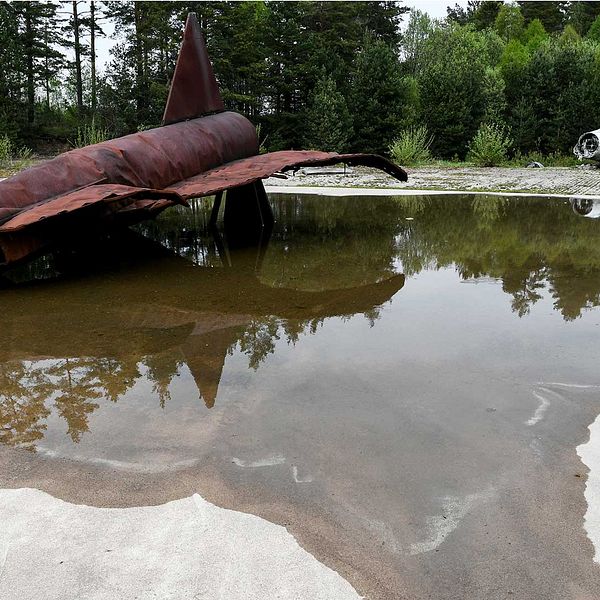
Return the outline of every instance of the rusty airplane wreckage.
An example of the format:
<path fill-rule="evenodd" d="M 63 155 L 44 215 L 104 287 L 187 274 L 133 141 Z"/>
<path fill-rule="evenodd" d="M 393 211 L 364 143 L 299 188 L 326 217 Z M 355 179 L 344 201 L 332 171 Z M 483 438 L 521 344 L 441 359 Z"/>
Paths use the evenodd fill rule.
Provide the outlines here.
<path fill-rule="evenodd" d="M 309 166 L 325 166 L 339 163 L 375 167 L 402 181 L 408 179 L 405 171 L 382 156 L 370 154 L 343 154 L 315 151 L 279 151 L 260 155 L 256 129 L 244 116 L 225 109 L 196 17 L 193 13 L 188 16 L 161 127 L 73 150 L 26 170 L 0 182 L 0 264 L 10 264 L 25 258 L 74 233 L 87 235 L 104 230 L 116 224 L 130 224 L 154 217 L 166 208 L 179 204 L 187 205 L 189 199 L 215 195 L 212 221 L 214 224 L 225 191 L 224 220 L 243 227 L 269 225 L 273 217 L 261 180 L 274 174 Z"/>
<path fill-rule="evenodd" d="M 586 159 L 591 160 L 600 161 L 600 129 L 597 130 L 586 132 L 580 136 L 573 150 L 574 155 L 580 160 Z"/>

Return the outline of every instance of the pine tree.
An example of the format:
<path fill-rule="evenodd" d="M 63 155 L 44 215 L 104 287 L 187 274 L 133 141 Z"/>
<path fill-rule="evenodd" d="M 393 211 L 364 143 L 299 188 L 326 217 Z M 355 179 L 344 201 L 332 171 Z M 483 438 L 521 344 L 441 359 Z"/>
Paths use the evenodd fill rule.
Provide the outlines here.
<path fill-rule="evenodd" d="M 530 52 L 535 50 L 547 40 L 550 38 L 542 23 L 539 19 L 535 19 L 529 23 L 523 34 L 523 41 Z"/>
<path fill-rule="evenodd" d="M 495 28 L 499 35 L 506 41 L 513 39 L 518 39 L 522 36 L 524 28 L 524 18 L 520 9 L 518 6 L 509 4 L 504 4 L 499 11 L 495 21 Z"/>
<path fill-rule="evenodd" d="M 20 47 L 19 16 L 12 6 L 6 2 L 1 2 L 0 7 L 0 65 L 3 65 L 0 69 L 0 136 L 7 134 L 12 138 L 16 138 L 23 125 L 24 118 L 26 113 L 24 97 L 21 80 L 21 73 L 25 73 L 24 57 Z"/>
<path fill-rule="evenodd" d="M 362 50 L 357 56 L 350 97 L 351 101 L 349 108 L 353 117 L 355 137 L 353 146 L 359 151 L 384 153 L 403 124 L 403 107 L 406 101 L 407 86 L 402 76 L 397 57 L 391 48 L 381 41 L 374 40 L 371 36 L 366 36 Z"/>
<path fill-rule="evenodd" d="M 27 113 L 27 123 L 32 127 L 35 117 L 36 85 L 42 83 L 46 92 L 46 100 L 49 105 L 49 88 L 51 78 L 57 75 L 66 62 L 62 53 L 55 49 L 55 45 L 65 45 L 60 32 L 60 21 L 57 14 L 58 6 L 55 2 L 23 2 L 13 2 L 11 6 L 18 24 L 18 44 L 24 59 L 23 63 L 20 67 L 25 78 Z"/>
<path fill-rule="evenodd" d="M 567 8 L 567 17 L 569 24 L 571 24 L 580 35 L 585 35 L 597 17 L 600 16 L 600 2 L 594 1 L 585 1 L 582 0 L 570 2 Z"/>
<path fill-rule="evenodd" d="M 519 1 L 518 4 L 524 17 L 526 25 L 536 19 L 540 20 L 546 31 L 553 33 L 562 31 L 565 19 L 565 13 L 567 2 L 563 1 L 554 1 L 538 0 L 536 1 Z"/>
<path fill-rule="evenodd" d="M 487 67 L 491 66 L 489 44 L 495 38 L 467 27 L 454 26 L 435 30 L 426 42 L 422 69 L 418 74 L 423 122 L 436 139 L 436 150 L 442 157 L 465 156 L 467 144 L 474 136 L 485 114 L 484 82 Z"/>
<path fill-rule="evenodd" d="M 592 40 L 596 42 L 600 42 L 600 14 L 594 21 L 590 27 L 587 33 L 586 38 Z"/>
<path fill-rule="evenodd" d="M 210 53 L 216 75 L 219 81 L 224 101 L 229 108 L 243 113 L 252 118 L 257 118 L 259 114 L 264 92 L 266 64 L 265 31 L 267 10 L 263 2 L 248 1 L 239 3 L 229 2 L 214 3 L 214 21 L 210 29 Z"/>
<path fill-rule="evenodd" d="M 331 76 L 323 75 L 317 84 L 312 94 L 306 116 L 307 128 L 305 142 L 306 148 L 340 152 L 347 149 L 348 142 L 351 137 L 352 122 L 344 96 L 337 90 L 335 82 Z"/>

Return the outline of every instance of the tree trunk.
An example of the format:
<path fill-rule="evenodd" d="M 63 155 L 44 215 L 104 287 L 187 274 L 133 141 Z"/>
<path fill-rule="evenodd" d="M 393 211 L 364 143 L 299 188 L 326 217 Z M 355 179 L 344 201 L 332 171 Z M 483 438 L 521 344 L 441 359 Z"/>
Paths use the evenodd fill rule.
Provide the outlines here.
<path fill-rule="evenodd" d="M 73 17 L 74 39 L 75 60 L 76 76 L 76 85 L 77 107 L 78 112 L 81 113 L 83 109 L 83 90 L 82 81 L 81 58 L 81 50 L 79 38 L 79 24 L 77 4 L 77 0 L 73 0 L 72 4 L 73 6 Z"/>
<path fill-rule="evenodd" d="M 25 50 L 26 54 L 27 76 L 27 119 L 29 125 L 33 124 L 35 115 L 35 95 L 34 74 L 33 41 L 32 20 L 29 5 L 26 5 L 25 12 L 26 40 L 26 46 Z"/>
<path fill-rule="evenodd" d="M 145 92 L 144 85 L 144 52 L 142 36 L 142 12 L 138 2 L 134 2 L 134 9 L 135 33 L 135 51 L 136 73 L 136 108 L 138 125 L 142 123 L 145 116 L 145 100 L 144 96 Z"/>
<path fill-rule="evenodd" d="M 44 75 L 46 98 L 46 103 L 48 111 L 50 110 L 50 97 L 49 74 L 49 68 L 48 45 L 48 26 L 46 23 L 45 28 L 45 70 Z"/>
<path fill-rule="evenodd" d="M 90 55 L 91 67 L 91 100 L 92 112 L 95 113 L 97 100 L 96 77 L 96 62 L 95 39 L 95 2 L 92 0 L 90 3 L 90 49 L 91 57 Z"/>

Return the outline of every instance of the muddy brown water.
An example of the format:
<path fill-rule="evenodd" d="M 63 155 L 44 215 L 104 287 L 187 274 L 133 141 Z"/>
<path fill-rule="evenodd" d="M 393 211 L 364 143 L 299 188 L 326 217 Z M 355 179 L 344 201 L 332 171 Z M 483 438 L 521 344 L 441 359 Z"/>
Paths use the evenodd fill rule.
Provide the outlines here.
<path fill-rule="evenodd" d="M 600 540 L 600 493 L 575 449 L 584 444 L 600 446 L 588 429 L 600 413 L 600 220 L 577 215 L 565 199 L 466 196 L 335 198 L 286 195 L 271 197 L 277 223 L 269 236 L 244 241 L 210 234 L 207 228 L 210 202 L 200 202 L 189 212 L 174 208 L 157 221 L 75 250 L 62 250 L 4 274 L 0 291 L 0 487 L 36 487 L 68 501 L 101 506 L 135 506 L 160 503 L 198 493 L 219 505 L 255 513 L 287 527 L 307 550 L 338 571 L 369 598 L 465 598 L 590 599 L 600 597 L 600 568 L 592 542 Z"/>

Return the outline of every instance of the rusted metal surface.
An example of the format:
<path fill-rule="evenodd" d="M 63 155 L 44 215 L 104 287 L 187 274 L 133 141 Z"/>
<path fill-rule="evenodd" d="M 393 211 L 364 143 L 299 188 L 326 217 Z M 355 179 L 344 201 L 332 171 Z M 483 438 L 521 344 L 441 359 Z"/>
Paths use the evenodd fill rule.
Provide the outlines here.
<path fill-rule="evenodd" d="M 206 49 L 197 19 L 188 17 L 184 33 L 182 45 L 179 53 L 173 78 L 173 85 L 171 86 L 163 118 L 163 124 L 167 125 L 181 120 L 194 118 L 203 115 L 224 110 L 224 106 Z"/>
<path fill-rule="evenodd" d="M 407 174 L 399 167 L 383 157 L 377 155 L 363 154 L 341 154 L 316 151 L 280 151 L 243 159 L 221 166 L 178 183 L 170 188 L 185 198 L 190 198 L 211 195 L 229 188 L 246 185 L 255 181 L 266 178 L 277 172 L 284 172 L 306 166 L 324 166 L 342 163 L 353 165 L 360 165 L 378 168 L 402 181 L 407 181 Z"/>
<path fill-rule="evenodd" d="M 408 179 L 404 171 L 383 157 L 372 155 L 330 153 L 311 151 L 285 151 L 260 155 L 255 127 L 242 115 L 225 110 L 195 16 L 189 15 L 164 117 L 164 126 L 71 151 L 0 182 L 0 264 L 18 260 L 52 242 L 53 234 L 57 237 L 76 231 L 101 228 L 115 222 L 131 223 L 154 216 L 163 210 L 188 198 L 211 195 L 231 188 L 262 189 L 260 180 L 278 172 L 309 165 L 329 165 L 339 163 L 377 167 L 402 181 Z"/>
<path fill-rule="evenodd" d="M 30 168 L 0 182 L 0 206 L 6 211 L 17 212 L 24 208 L 76 190 L 92 189 L 97 184 L 114 184 L 159 190 L 167 188 L 180 181 L 223 164 L 256 154 L 258 147 L 255 129 L 247 119 L 237 113 L 224 112 L 217 114 L 142 132 L 68 152 L 51 160 Z"/>
<path fill-rule="evenodd" d="M 176 192 L 161 191 L 116 184 L 105 184 L 103 185 L 96 185 L 59 196 L 46 202 L 38 204 L 32 208 L 19 214 L 0 226 L 0 232 L 13 232 L 41 222 L 48 217 L 59 216 L 67 216 L 75 211 L 83 209 L 97 209 L 98 205 L 103 205 L 103 209 L 112 212 L 124 209 L 140 200 L 152 204 L 158 201 L 166 201 L 170 204 L 187 204 Z"/>

